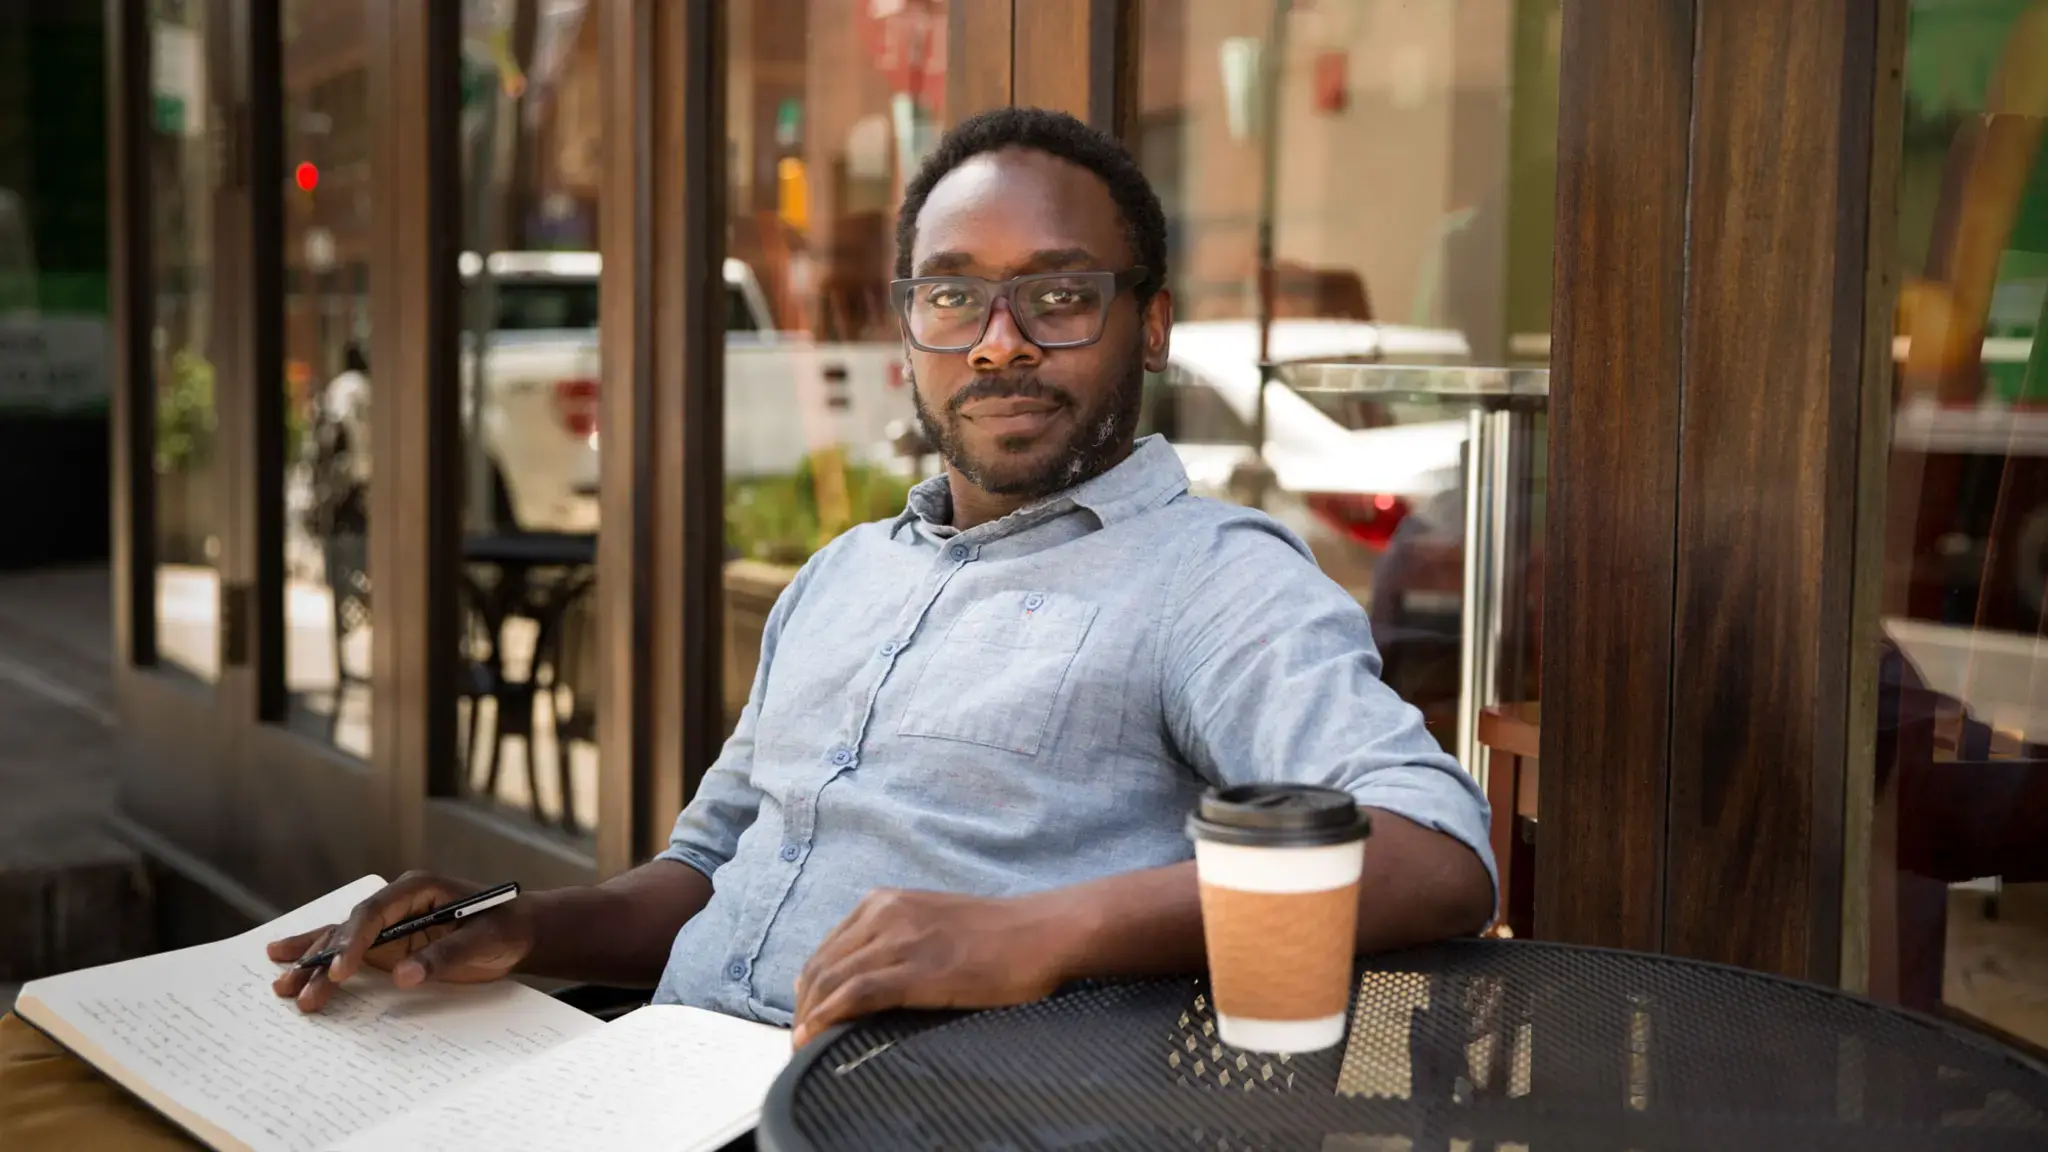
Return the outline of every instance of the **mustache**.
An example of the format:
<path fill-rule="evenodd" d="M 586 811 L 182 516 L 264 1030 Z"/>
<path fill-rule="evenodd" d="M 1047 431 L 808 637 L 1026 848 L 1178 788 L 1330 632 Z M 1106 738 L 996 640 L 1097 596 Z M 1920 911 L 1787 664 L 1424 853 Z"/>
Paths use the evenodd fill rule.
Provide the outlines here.
<path fill-rule="evenodd" d="M 1043 382 L 1033 373 L 997 373 L 977 377 L 953 396 L 947 403 L 948 412 L 957 414 L 966 404 L 981 400 L 1019 398 L 1050 401 L 1071 407 L 1075 400 L 1067 390 Z"/>

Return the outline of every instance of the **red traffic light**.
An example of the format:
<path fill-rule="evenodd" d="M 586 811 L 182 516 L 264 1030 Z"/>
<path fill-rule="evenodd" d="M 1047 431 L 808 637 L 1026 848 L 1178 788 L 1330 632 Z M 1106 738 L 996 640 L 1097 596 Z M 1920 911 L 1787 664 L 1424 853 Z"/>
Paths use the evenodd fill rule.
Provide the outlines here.
<path fill-rule="evenodd" d="M 301 190 L 309 192 L 316 188 L 319 178 L 319 174 L 316 166 L 308 162 L 303 162 L 297 165 L 294 175 L 296 184 Z"/>

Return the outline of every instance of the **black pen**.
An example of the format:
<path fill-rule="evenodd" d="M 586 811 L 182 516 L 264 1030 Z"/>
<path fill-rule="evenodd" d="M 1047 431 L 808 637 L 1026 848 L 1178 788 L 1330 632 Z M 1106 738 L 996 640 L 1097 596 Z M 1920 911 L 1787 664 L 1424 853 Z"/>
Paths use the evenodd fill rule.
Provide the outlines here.
<path fill-rule="evenodd" d="M 379 933 L 372 945 L 373 949 L 426 929 L 455 922 L 513 900 L 519 893 L 518 882 L 508 882 L 479 892 L 391 926 Z M 341 954 L 341 949 L 330 947 L 296 962 L 295 969 L 324 967 Z"/>

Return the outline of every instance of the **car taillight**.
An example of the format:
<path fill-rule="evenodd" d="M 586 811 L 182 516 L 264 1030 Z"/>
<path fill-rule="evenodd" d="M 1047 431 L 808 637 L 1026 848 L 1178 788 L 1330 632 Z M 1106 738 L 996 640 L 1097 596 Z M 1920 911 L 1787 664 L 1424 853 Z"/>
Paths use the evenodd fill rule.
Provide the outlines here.
<path fill-rule="evenodd" d="M 566 432 L 579 439 L 587 439 L 598 431 L 599 383 L 591 379 L 565 379 L 555 382 L 554 397 L 557 416 Z"/>
<path fill-rule="evenodd" d="M 1357 543 L 1377 549 L 1384 549 L 1398 526 L 1411 510 L 1403 499 L 1388 495 L 1367 495 L 1343 493 L 1308 494 L 1303 500 L 1311 512 L 1345 537 Z"/>

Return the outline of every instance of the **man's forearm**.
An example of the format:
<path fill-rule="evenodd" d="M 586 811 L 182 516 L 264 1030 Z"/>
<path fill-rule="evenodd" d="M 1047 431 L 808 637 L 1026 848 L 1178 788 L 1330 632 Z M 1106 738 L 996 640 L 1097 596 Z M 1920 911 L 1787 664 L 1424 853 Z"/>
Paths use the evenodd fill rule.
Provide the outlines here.
<path fill-rule="evenodd" d="M 1064 979 L 1110 978 L 1192 973 L 1206 965 L 1196 865 L 1191 862 L 1109 878 L 1029 898 L 1065 912 L 1052 915 Z M 1492 888 L 1481 860 L 1459 841 L 1389 813 L 1373 810 L 1374 835 L 1368 843 L 1360 889 L 1357 946 L 1361 952 L 1378 952 L 1481 931 L 1492 914 Z"/>
<path fill-rule="evenodd" d="M 695 869 L 671 860 L 656 860 L 597 885 L 541 892 L 534 896 L 535 944 L 518 970 L 527 975 L 649 989 L 658 982 L 678 930 L 708 903 L 713 890 L 709 879 Z"/>

